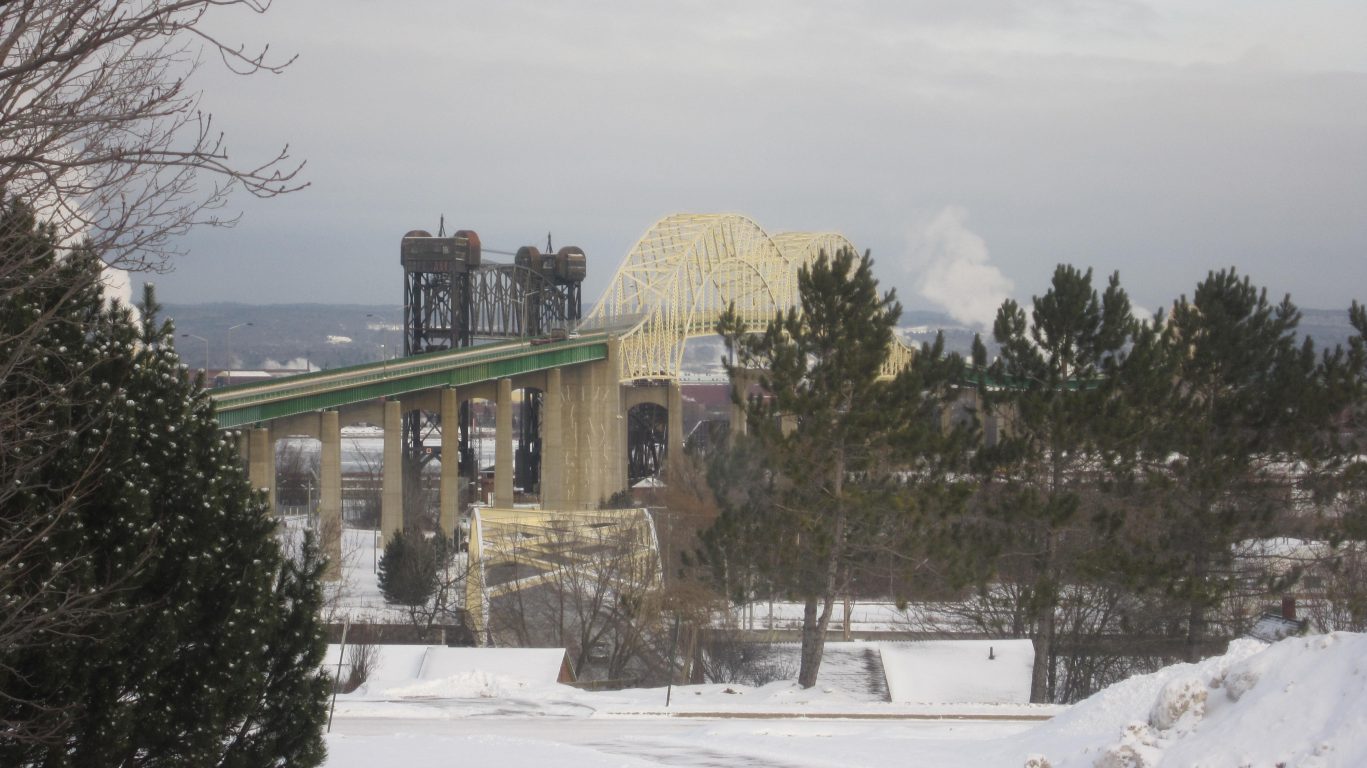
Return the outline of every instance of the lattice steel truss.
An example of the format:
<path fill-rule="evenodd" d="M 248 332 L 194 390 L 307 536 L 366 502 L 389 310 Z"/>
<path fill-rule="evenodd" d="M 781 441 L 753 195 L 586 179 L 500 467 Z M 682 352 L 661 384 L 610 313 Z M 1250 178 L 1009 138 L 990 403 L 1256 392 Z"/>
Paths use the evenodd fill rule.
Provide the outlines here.
<path fill-rule="evenodd" d="M 749 218 L 735 214 L 675 214 L 657 221 L 638 241 L 618 269 L 602 298 L 584 320 L 584 329 L 618 329 L 622 334 L 619 352 L 621 380 L 679 378 L 686 339 L 713 335 L 721 313 L 733 302 L 742 320 L 753 329 L 763 327 L 776 313 L 797 305 L 797 274 L 801 266 L 813 262 L 821 252 L 829 254 L 854 246 L 839 233 L 784 233 L 771 237 Z M 912 352 L 898 341 L 888 359 L 891 373 L 906 365 Z"/>
<path fill-rule="evenodd" d="M 548 276 L 523 266 L 514 264 L 486 264 L 471 273 L 469 290 L 470 334 L 477 338 L 511 338 L 543 335 L 556 328 L 567 329 L 581 318 L 581 283 L 558 283 Z"/>
<path fill-rule="evenodd" d="M 562 510 L 477 508 L 472 516 L 469 545 L 469 575 L 466 581 L 467 609 L 486 627 L 490 600 L 548 584 L 561 585 L 590 578 L 614 593 L 661 585 L 663 573 L 654 521 L 646 509 Z"/>
<path fill-rule="evenodd" d="M 573 246 L 543 255 L 530 246 L 519 251 L 517 264 L 484 263 L 478 233 L 460 229 L 451 238 L 413 229 L 401 240 L 400 261 L 404 268 L 404 356 L 472 346 L 476 340 L 540 336 L 576 324 L 582 313 L 581 285 L 587 267 L 583 251 Z M 436 436 L 441 422 L 438 414 L 413 411 L 404 416 L 403 436 L 406 482 L 416 484 L 422 465 L 441 454 Z M 524 433 L 517 457 L 517 480 L 524 488 L 533 486 L 540 473 L 540 438 L 537 423 L 540 393 L 532 393 L 525 408 Z M 459 418 L 461 475 L 469 477 L 477 471 L 469 439 L 471 419 L 468 403 L 462 403 Z"/>

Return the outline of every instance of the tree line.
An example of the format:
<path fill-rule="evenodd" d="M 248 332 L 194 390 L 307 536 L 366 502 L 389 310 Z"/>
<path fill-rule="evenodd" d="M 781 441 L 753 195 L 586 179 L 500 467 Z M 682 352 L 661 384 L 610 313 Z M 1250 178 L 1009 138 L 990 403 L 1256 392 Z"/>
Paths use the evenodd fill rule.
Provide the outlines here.
<path fill-rule="evenodd" d="M 702 552 L 715 582 L 738 602 L 776 596 L 804 603 L 799 683 L 814 685 L 835 600 L 852 595 L 934 606 L 939 628 L 1032 639 L 1036 651 L 1030 693 L 1033 701 L 1074 701 L 1121 677 L 1179 658 L 1194 660 L 1249 624 L 1266 598 L 1290 589 L 1307 562 L 1287 563 L 1274 552 L 1304 541 L 1315 552 L 1317 573 L 1344 588 L 1318 590 L 1314 607 L 1341 629 L 1367 625 L 1363 591 L 1336 574 L 1361 573 L 1363 463 L 1356 460 L 1367 371 L 1367 313 L 1356 303 L 1347 311 L 1356 332 L 1346 348 L 1320 350 L 1296 333 L 1300 313 L 1288 297 L 1279 302 L 1234 269 L 1215 271 L 1153 318 L 1138 318 L 1116 273 L 1097 286 L 1091 271 L 1058 265 L 1047 291 L 1024 306 L 1008 299 L 998 310 L 991 334 L 1000 352 L 991 360 L 980 338 L 968 358 L 946 353 L 940 340 L 926 345 L 894 379 L 879 378 L 879 369 L 901 311 L 892 291 L 879 293 L 869 257 L 841 251 L 803 268 L 798 278 L 801 304 L 753 334 L 728 313 L 717 326 L 729 350 L 724 362 L 734 381 L 756 381 L 752 392 L 733 387 L 747 426 L 707 463 L 721 515 L 702 535 Z"/>

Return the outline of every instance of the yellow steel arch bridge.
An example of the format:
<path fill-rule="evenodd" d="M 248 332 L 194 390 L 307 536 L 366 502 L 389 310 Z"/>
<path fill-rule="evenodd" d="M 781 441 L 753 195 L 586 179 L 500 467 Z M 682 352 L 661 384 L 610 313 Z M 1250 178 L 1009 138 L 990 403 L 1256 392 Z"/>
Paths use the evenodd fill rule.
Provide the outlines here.
<path fill-rule="evenodd" d="M 456 424 L 461 404 L 480 398 L 496 405 L 493 507 L 511 508 L 515 500 L 512 426 L 515 389 L 541 392 L 539 500 L 549 510 L 587 509 L 628 486 L 631 409 L 648 403 L 664 407 L 668 419 L 666 456 L 683 452 L 682 403 L 679 382 L 684 346 L 689 338 L 713 335 L 720 314 L 733 304 L 745 322 L 756 329 L 798 303 L 797 274 L 820 255 L 853 246 L 841 235 L 831 232 L 768 234 L 749 218 L 733 214 L 675 214 L 657 221 L 635 244 L 577 334 L 564 339 L 522 340 L 444 351 L 212 390 L 220 427 L 237 430 L 253 487 L 275 494 L 274 440 L 281 435 L 311 436 L 321 440 L 319 519 L 341 521 L 341 427 L 359 422 L 384 428 L 381 524 L 387 535 L 403 526 L 402 424 L 412 412 L 438 413 L 442 424 Z M 455 460 L 441 463 L 440 518 L 444 530 L 453 530 L 464 485 Z M 898 341 L 889 352 L 882 372 L 889 377 L 909 363 L 913 352 Z M 441 456 L 459 455 L 457 429 L 441 432 Z M 650 381 L 668 386 L 636 386 Z"/>
<path fill-rule="evenodd" d="M 373 363 L 215 390 L 213 394 L 222 427 L 233 427 L 444 386 L 468 386 L 526 372 L 611 357 L 617 380 L 680 379 L 684 345 L 689 338 L 712 336 L 721 313 L 733 303 L 744 321 L 756 329 L 797 303 L 797 272 L 822 254 L 854 247 L 844 236 L 834 232 L 767 234 L 748 217 L 736 214 L 676 214 L 660 219 L 640 238 L 617 269 L 606 291 L 580 326 L 580 337 L 552 346 L 534 346 L 525 341 L 418 355 L 399 361 Z M 908 364 L 913 350 L 896 340 L 884 365 L 884 375 L 891 375 Z M 604 341 L 614 342 L 615 354 L 597 351 Z"/>
<path fill-rule="evenodd" d="M 617 270 L 602 297 L 580 326 L 588 331 L 613 329 L 620 335 L 619 368 L 621 380 L 679 378 L 685 343 L 690 338 L 714 335 L 719 316 L 731 304 L 750 328 L 761 328 L 778 313 L 798 304 L 797 275 L 800 268 L 814 261 L 823 252 L 829 255 L 854 246 L 842 234 L 831 232 L 800 232 L 769 235 L 748 217 L 736 214 L 674 214 L 658 220 L 635 244 Z M 889 376 L 909 362 L 912 350 L 897 341 L 884 367 Z"/>

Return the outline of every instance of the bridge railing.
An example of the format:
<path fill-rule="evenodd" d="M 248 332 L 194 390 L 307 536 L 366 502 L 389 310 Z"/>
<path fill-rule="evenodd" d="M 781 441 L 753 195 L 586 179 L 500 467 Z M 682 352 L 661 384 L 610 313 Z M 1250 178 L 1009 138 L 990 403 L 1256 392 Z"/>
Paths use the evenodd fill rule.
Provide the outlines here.
<path fill-rule="evenodd" d="M 270 419 L 443 386 L 462 386 L 533 371 L 607 358 L 608 335 L 595 333 L 548 344 L 534 345 L 528 342 L 508 342 L 467 349 L 430 353 L 399 359 L 295 376 L 280 380 L 231 386 L 210 393 L 217 410 L 220 427 L 228 428 Z"/>

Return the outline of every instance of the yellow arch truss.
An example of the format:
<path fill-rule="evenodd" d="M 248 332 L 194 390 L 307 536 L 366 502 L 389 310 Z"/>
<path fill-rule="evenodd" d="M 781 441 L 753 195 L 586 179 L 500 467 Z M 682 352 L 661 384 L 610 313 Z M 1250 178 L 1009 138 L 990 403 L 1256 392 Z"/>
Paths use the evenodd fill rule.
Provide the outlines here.
<path fill-rule="evenodd" d="M 620 333 L 620 379 L 676 379 L 680 376 L 686 339 L 713 335 L 720 316 L 731 303 L 749 327 L 762 327 L 779 312 L 798 305 L 797 274 L 801 267 L 814 261 L 820 253 L 834 254 L 842 248 L 855 249 L 844 236 L 834 232 L 768 234 L 749 218 L 739 214 L 675 214 L 659 220 L 640 238 L 618 268 L 602 298 L 585 319 L 583 327 L 615 329 Z M 912 351 L 899 342 L 891 352 L 884 372 L 890 375 L 908 363 Z"/>

